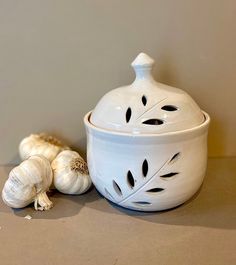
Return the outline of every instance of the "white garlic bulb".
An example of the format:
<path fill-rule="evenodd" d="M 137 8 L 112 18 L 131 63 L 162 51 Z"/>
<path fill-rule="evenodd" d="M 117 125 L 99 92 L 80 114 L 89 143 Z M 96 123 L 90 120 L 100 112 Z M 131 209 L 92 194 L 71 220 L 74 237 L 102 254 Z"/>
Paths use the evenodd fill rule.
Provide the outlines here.
<path fill-rule="evenodd" d="M 64 145 L 61 141 L 56 138 L 51 136 L 44 133 L 40 133 L 42 134 L 32 134 L 28 137 L 24 138 L 21 142 L 19 146 L 19 151 L 21 159 L 24 160 L 33 155 L 42 155 L 48 159 L 51 162 L 58 154 L 60 152 L 63 150 L 69 149 L 69 147 Z"/>
<path fill-rule="evenodd" d="M 60 153 L 53 161 L 51 165 L 53 170 L 54 176 L 54 185 L 56 189 L 65 194 L 81 194 L 87 191 L 90 187 L 92 183 L 89 174 L 86 162 L 83 159 L 77 152 L 69 150 L 65 150 Z"/>
<path fill-rule="evenodd" d="M 22 208 L 34 202 L 34 206 L 36 210 L 46 210 L 50 209 L 53 205 L 46 194 L 52 182 L 53 176 L 52 170 L 49 161 L 45 157 L 41 156 L 31 156 L 30 158 L 24 161 L 18 166 L 12 169 L 2 191 L 2 198 L 5 203 L 9 206 L 13 208 Z"/>

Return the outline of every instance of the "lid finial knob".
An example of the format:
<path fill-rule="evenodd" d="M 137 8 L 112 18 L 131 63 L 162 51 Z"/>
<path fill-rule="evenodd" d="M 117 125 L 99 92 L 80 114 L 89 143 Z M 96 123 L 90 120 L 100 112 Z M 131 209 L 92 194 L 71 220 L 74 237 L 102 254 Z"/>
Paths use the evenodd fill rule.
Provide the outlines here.
<path fill-rule="evenodd" d="M 154 63 L 154 59 L 151 58 L 151 57 L 144 53 L 140 53 L 131 64 L 134 69 L 134 70 L 136 74 L 136 78 L 141 79 L 149 77 L 151 77 L 151 71 L 153 67 Z"/>

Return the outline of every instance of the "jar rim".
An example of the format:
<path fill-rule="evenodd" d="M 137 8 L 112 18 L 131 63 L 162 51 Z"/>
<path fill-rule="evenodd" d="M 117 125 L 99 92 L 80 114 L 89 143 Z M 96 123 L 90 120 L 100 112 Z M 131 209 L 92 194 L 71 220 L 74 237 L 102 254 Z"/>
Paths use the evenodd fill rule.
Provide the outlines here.
<path fill-rule="evenodd" d="M 90 118 L 92 113 L 92 110 L 85 114 L 84 119 L 84 123 L 86 127 L 104 134 L 120 136 L 129 137 L 137 137 L 135 138 L 142 137 L 158 137 L 172 136 L 182 134 L 190 133 L 194 131 L 200 130 L 209 126 L 210 120 L 210 116 L 206 112 L 202 110 L 202 112 L 204 116 L 204 122 L 196 126 L 187 129 L 161 133 L 141 133 L 123 132 L 106 129 L 96 126 L 90 122 Z"/>

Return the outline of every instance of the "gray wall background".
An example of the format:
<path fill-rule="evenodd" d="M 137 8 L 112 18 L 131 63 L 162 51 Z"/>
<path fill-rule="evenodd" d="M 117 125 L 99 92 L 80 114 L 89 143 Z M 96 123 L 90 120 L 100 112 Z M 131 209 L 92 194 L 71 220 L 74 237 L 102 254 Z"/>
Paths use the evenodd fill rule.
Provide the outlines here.
<path fill-rule="evenodd" d="M 0 1 L 0 164 L 16 163 L 18 159 L 17 151 L 20 140 L 32 132 L 46 131 L 61 137 L 84 153 L 86 148 L 86 141 L 83 120 L 84 114 L 93 108 L 102 95 L 115 87 L 132 82 L 134 75 L 129 65 L 137 54 L 143 50 L 156 60 L 155 76 L 157 80 L 183 89 L 191 95 L 205 111 L 210 113 L 212 120 L 209 137 L 209 156 L 236 156 L 236 105 L 236 4 L 235 0 L 153 0 L 141 1 L 137 0 L 117 1 L 112 0 L 48 1 L 25 0 L 17 1 Z"/>

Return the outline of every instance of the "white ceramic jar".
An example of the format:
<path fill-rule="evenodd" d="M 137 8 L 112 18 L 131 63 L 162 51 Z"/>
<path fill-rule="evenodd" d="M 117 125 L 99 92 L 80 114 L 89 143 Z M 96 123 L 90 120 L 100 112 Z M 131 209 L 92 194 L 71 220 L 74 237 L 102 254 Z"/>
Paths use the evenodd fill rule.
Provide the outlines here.
<path fill-rule="evenodd" d="M 93 112 L 87 113 L 84 119 L 87 133 L 87 158 L 90 175 L 94 184 L 99 192 L 109 200 L 121 206 L 132 209 L 144 211 L 155 211 L 169 209 L 185 202 L 198 190 L 202 183 L 205 173 L 207 161 L 207 135 L 210 119 L 207 113 L 201 111 L 201 110 L 191 97 L 181 90 L 156 82 L 151 75 L 151 70 L 153 66 L 153 59 L 141 52 L 132 64 L 136 73 L 136 79 L 131 85 L 113 90 L 105 95 L 99 102 Z"/>

